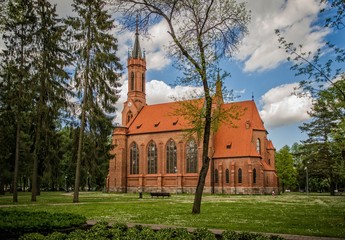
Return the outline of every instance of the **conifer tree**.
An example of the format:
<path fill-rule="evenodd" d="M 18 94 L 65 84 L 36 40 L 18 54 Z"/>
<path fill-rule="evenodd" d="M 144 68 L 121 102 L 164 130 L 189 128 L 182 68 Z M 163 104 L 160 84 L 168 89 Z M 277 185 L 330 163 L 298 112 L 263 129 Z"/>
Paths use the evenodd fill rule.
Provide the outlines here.
<path fill-rule="evenodd" d="M 306 152 L 305 165 L 308 161 L 308 170 L 310 170 L 312 175 L 317 177 L 326 179 L 329 183 L 331 195 L 334 195 L 336 186 L 337 179 L 340 177 L 338 173 L 342 169 L 338 169 L 342 160 L 342 152 L 345 140 L 344 137 L 344 130 L 341 125 L 344 121 L 344 105 L 339 113 L 330 107 L 329 101 L 326 95 L 330 94 L 327 89 L 320 93 L 321 97 L 317 100 L 310 115 L 312 117 L 312 121 L 304 124 L 299 128 L 308 134 L 308 139 L 303 142 L 303 151 Z M 342 119 L 339 119 L 339 114 L 342 114 Z M 332 89 L 337 93 L 340 93 L 336 89 Z M 337 101 L 338 103 L 342 103 L 341 101 Z M 340 138 L 339 133 L 342 133 Z"/>
<path fill-rule="evenodd" d="M 65 69 L 70 63 L 71 58 L 66 49 L 66 43 L 64 40 L 65 27 L 61 19 L 59 19 L 56 13 L 56 6 L 51 5 L 47 0 L 35 0 L 34 5 L 36 20 L 34 38 L 35 47 L 34 52 L 33 70 L 32 77 L 35 85 L 34 94 L 35 94 L 33 104 L 35 108 L 34 131 L 34 140 L 32 184 L 32 195 L 31 200 L 36 202 L 36 196 L 39 190 L 38 181 L 38 169 L 39 161 L 43 161 L 49 153 L 49 137 L 50 133 L 55 131 L 55 122 L 58 118 L 62 108 L 66 107 L 67 103 L 67 95 L 70 93 L 67 79 L 69 77 Z"/>
<path fill-rule="evenodd" d="M 97 136 L 101 133 L 96 130 L 100 120 L 108 126 L 111 120 L 108 116 L 107 118 L 106 112 L 111 113 L 115 111 L 115 104 L 118 98 L 116 88 L 119 87 L 119 75 L 117 72 L 122 68 L 116 55 L 117 47 L 117 40 L 112 36 L 110 32 L 114 27 L 114 23 L 110 16 L 105 9 L 105 1 L 101 0 L 74 0 L 72 6 L 78 17 L 71 17 L 66 21 L 70 27 L 72 37 L 74 42 L 73 51 L 75 58 L 75 69 L 74 82 L 78 97 L 80 98 L 80 127 L 77 157 L 73 202 L 79 202 L 79 196 L 80 178 L 84 138 L 83 139 L 85 129 L 93 130 Z"/>
<path fill-rule="evenodd" d="M 2 23 L 3 23 L 3 33 L 2 37 L 4 40 L 6 48 L 2 52 L 0 56 L 2 60 L 1 68 L 2 72 L 2 80 L 0 86 L 1 115 L 0 117 L 3 123 L 7 122 L 7 124 L 2 124 L 2 146 L 8 146 L 6 151 L 2 152 L 3 160 L 8 162 L 14 155 L 13 193 L 13 202 L 17 202 L 17 184 L 19 164 L 19 159 L 21 140 L 21 135 L 22 127 L 27 119 L 29 111 L 29 107 L 32 96 L 33 88 L 32 90 L 31 66 L 33 63 L 33 53 L 34 49 L 33 40 L 34 28 L 36 20 L 33 3 L 31 0 L 26 1 L 22 0 L 15 0 L 8 2 Z M 15 135 L 14 149 L 8 144 L 12 141 L 11 134 Z M 12 134 L 10 133 L 10 129 L 13 129 Z"/>

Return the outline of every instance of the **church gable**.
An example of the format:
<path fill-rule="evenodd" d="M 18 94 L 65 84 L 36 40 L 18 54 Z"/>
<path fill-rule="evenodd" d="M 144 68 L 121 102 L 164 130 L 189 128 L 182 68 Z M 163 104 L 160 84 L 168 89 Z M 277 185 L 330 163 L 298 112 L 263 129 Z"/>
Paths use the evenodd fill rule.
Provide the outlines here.
<path fill-rule="evenodd" d="M 261 155 L 256 146 L 259 138 L 260 145 L 264 146 L 263 143 L 265 140 L 266 134 L 266 130 L 260 117 L 258 111 L 256 107 L 255 102 L 251 101 L 243 101 L 245 102 L 240 102 L 224 104 L 221 106 L 224 108 L 229 108 L 234 105 L 238 106 L 240 109 L 244 109 L 244 113 L 239 120 L 233 120 L 234 125 L 222 123 L 215 135 L 215 145 L 214 143 L 215 151 L 214 158 L 241 157 L 260 157 Z"/>

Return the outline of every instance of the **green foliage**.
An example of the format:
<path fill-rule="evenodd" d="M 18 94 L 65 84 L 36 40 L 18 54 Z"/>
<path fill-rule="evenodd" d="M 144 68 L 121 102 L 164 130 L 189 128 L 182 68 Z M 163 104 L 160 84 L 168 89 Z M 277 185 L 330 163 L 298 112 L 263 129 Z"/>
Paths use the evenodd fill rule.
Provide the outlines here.
<path fill-rule="evenodd" d="M 285 146 L 278 151 L 277 151 L 275 155 L 276 167 L 277 173 L 279 178 L 279 182 L 282 188 L 282 190 L 284 193 L 286 188 L 293 188 L 296 186 L 297 182 L 297 173 L 295 168 L 294 167 L 294 162 L 292 154 L 290 152 L 290 148 L 287 146 Z"/>
<path fill-rule="evenodd" d="M 92 155 L 88 154 L 92 159 L 102 158 L 98 156 L 99 147 L 106 160 L 109 160 L 109 155 L 103 150 L 109 150 L 109 144 L 105 144 L 105 140 L 111 133 L 112 128 L 111 119 L 107 113 L 113 114 L 115 110 L 115 104 L 118 99 L 119 76 L 122 69 L 119 58 L 116 56 L 117 48 L 117 40 L 110 32 L 114 27 L 114 22 L 110 15 L 105 8 L 106 4 L 104 0 L 87 1 L 85 0 L 74 0 L 72 4 L 73 10 L 77 15 L 74 17 L 69 17 L 66 21 L 69 30 L 68 33 L 74 43 L 71 49 L 73 53 L 75 69 L 73 83 L 77 93 L 78 98 L 80 98 L 79 106 L 81 110 L 80 115 L 80 125 L 77 149 L 77 158 L 73 202 L 79 202 L 79 193 L 81 170 L 81 166 L 87 165 L 82 163 L 82 159 L 85 160 L 83 155 L 87 140 L 84 136 L 85 131 L 89 132 L 95 145 L 90 148 Z M 88 173 L 92 170 L 94 166 L 89 166 Z"/>
<path fill-rule="evenodd" d="M 223 232 L 222 236 L 222 240 L 253 240 L 251 239 L 260 240 L 270 240 L 268 239 L 275 240 L 283 240 L 284 238 L 277 236 L 271 235 L 273 236 L 265 236 L 261 234 L 244 232 L 236 232 L 229 230 L 227 230 Z"/>
<path fill-rule="evenodd" d="M 19 239 L 22 240 L 39 240 L 43 239 L 54 240 L 91 240 L 95 239 L 100 240 L 105 240 L 109 239 L 118 240 L 168 240 L 172 239 L 179 240 L 213 240 L 217 239 L 214 233 L 205 228 L 199 228 L 192 232 L 188 232 L 185 228 L 165 228 L 155 231 L 148 227 L 137 225 L 131 228 L 124 227 L 123 224 L 116 224 L 109 228 L 106 222 L 98 222 L 90 230 L 84 230 L 78 229 L 66 235 L 61 233 L 55 232 L 46 236 L 38 233 L 32 233 L 26 234 Z M 261 234 L 242 232 L 236 232 L 227 230 L 221 235 L 221 239 L 226 240 L 249 240 L 253 239 L 258 240 L 280 240 L 284 238 L 274 236 L 265 236 Z"/>
<path fill-rule="evenodd" d="M 197 239 L 210 240 L 216 240 L 216 238 L 214 234 L 212 232 L 205 228 L 200 228 L 196 229 L 193 233 L 193 238 L 191 239 L 199 240 Z"/>
<path fill-rule="evenodd" d="M 5 233 L 21 233 L 39 231 L 48 231 L 66 228 L 74 227 L 78 227 L 86 223 L 86 218 L 80 215 L 68 213 L 54 213 L 54 214 L 46 212 L 19 211 L 15 210 L 6 210 L 0 209 L 0 232 Z"/>
<path fill-rule="evenodd" d="M 166 240 L 172 239 L 181 240 L 190 240 L 192 239 L 192 235 L 184 228 L 163 228 L 157 232 L 157 239 Z"/>

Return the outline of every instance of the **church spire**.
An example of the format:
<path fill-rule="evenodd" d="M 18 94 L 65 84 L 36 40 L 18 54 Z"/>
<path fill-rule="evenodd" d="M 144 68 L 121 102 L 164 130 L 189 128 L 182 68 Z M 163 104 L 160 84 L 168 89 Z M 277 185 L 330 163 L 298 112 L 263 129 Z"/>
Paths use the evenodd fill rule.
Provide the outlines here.
<path fill-rule="evenodd" d="M 138 15 L 136 18 L 136 27 L 135 40 L 132 52 L 132 56 L 130 57 L 137 59 L 143 59 L 143 56 L 141 50 L 139 41 L 138 20 Z"/>
<path fill-rule="evenodd" d="M 224 103 L 222 91 L 222 80 L 221 80 L 219 68 L 218 69 L 216 84 L 216 89 L 215 96 L 217 100 L 218 105 L 219 104 L 223 104 Z"/>

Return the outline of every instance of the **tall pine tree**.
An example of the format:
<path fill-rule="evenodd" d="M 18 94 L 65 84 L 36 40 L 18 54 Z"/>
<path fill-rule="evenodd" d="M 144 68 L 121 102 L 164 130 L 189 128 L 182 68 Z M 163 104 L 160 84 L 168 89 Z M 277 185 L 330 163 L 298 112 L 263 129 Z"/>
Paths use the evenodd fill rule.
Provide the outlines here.
<path fill-rule="evenodd" d="M 29 106 L 31 101 L 33 90 L 31 65 L 33 64 L 33 54 L 35 47 L 33 43 L 34 28 L 36 20 L 33 3 L 31 0 L 15 0 L 8 2 L 3 20 L 3 33 L 2 37 L 5 43 L 6 48 L 1 53 L 2 62 L 1 67 L 3 80 L 0 85 L 1 93 L 0 97 L 1 101 L 1 117 L 2 122 L 7 124 L 2 124 L 2 135 L 8 137 L 2 137 L 1 145 L 7 147 L 2 158 L 5 162 L 14 158 L 13 191 L 13 202 L 17 202 L 17 185 L 19 165 L 19 159 L 22 127 L 27 121 L 30 110 Z M 13 134 L 16 137 L 12 148 L 9 144 L 13 139 L 9 137 Z M 12 134 L 8 134 L 10 129 L 13 129 Z"/>
<path fill-rule="evenodd" d="M 70 17 L 67 22 L 71 27 L 71 36 L 73 37 L 75 62 L 75 73 L 74 80 L 80 102 L 80 127 L 77 157 L 74 192 L 73 202 L 79 202 L 80 175 L 84 140 L 83 139 L 85 129 L 96 130 L 99 122 L 110 124 L 111 119 L 107 117 L 106 112 L 115 112 L 115 104 L 118 98 L 116 87 L 119 87 L 119 75 L 117 72 L 122 68 L 116 55 L 117 47 L 117 40 L 112 36 L 110 32 L 114 27 L 114 23 L 110 16 L 104 8 L 105 4 L 105 0 L 74 0 L 72 6 L 78 17 Z M 101 133 L 94 130 L 96 135 Z M 108 134 L 112 133 L 109 130 Z"/>
<path fill-rule="evenodd" d="M 339 112 L 334 110 L 329 104 L 327 98 L 322 97 L 323 93 L 327 92 L 327 90 L 320 93 L 320 97 L 314 105 L 313 110 L 310 114 L 313 120 L 309 123 L 305 123 L 299 128 L 308 134 L 308 139 L 304 141 L 303 151 L 308 153 L 305 161 L 308 162 L 308 170 L 310 170 L 311 175 L 320 178 L 328 179 L 331 195 L 334 195 L 336 186 L 337 177 L 337 167 L 341 158 L 341 152 L 334 138 L 334 133 L 339 130 Z"/>
<path fill-rule="evenodd" d="M 33 78 L 35 86 L 35 94 L 33 103 L 35 107 L 34 133 L 34 154 L 32 180 L 32 194 L 31 201 L 36 201 L 36 196 L 39 190 L 38 182 L 39 162 L 44 162 L 48 155 L 51 148 L 49 137 L 52 137 L 51 133 L 55 131 L 55 122 L 58 118 L 62 108 L 66 107 L 67 101 L 66 102 L 69 86 L 67 80 L 69 76 L 65 70 L 66 66 L 71 65 L 71 59 L 70 55 L 66 49 L 66 43 L 64 39 L 65 26 L 62 21 L 56 14 L 56 6 L 51 5 L 47 0 L 35 0 L 34 5 L 36 17 L 37 18 L 34 39 L 35 47 L 33 67 Z"/>

